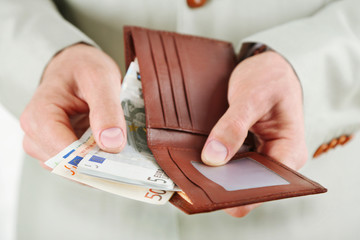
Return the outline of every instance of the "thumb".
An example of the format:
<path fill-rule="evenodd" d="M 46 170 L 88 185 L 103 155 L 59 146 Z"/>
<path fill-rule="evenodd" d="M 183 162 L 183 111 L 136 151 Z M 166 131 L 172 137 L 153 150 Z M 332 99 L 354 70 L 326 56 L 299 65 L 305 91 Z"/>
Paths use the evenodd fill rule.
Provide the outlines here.
<path fill-rule="evenodd" d="M 248 130 L 253 124 L 256 120 L 256 116 L 250 117 L 249 109 L 245 109 L 240 106 L 231 107 L 231 105 L 225 113 L 216 124 L 212 130 L 203 148 L 201 157 L 204 163 L 211 166 L 217 166 L 225 164 L 231 159 L 240 148 L 244 141 L 247 136 Z"/>
<path fill-rule="evenodd" d="M 83 94 L 84 100 L 88 103 L 90 111 L 89 116 L 91 129 L 92 129 L 95 140 L 101 149 L 108 152 L 115 153 L 120 152 L 126 144 L 126 126 L 120 99 L 120 72 L 111 76 L 107 74 L 100 76 L 98 74 L 94 74 L 88 78 L 87 78 L 89 82 L 83 86 Z M 104 80 L 104 76 L 108 76 L 107 80 Z"/>

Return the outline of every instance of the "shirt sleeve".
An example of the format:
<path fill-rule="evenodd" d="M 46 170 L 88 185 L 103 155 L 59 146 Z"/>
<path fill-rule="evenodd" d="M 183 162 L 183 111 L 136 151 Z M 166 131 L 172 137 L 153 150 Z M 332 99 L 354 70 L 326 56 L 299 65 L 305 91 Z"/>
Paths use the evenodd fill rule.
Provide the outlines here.
<path fill-rule="evenodd" d="M 0 101 L 13 114 L 18 117 L 22 112 L 26 105 L 29 101 L 40 81 L 44 69 L 51 58 L 62 49 L 79 42 L 85 42 L 92 45 L 96 44 L 84 34 L 68 22 L 61 16 L 52 2 L 47 0 L 1 0 L 0 5 Z"/>
<path fill-rule="evenodd" d="M 342 135 L 349 135 L 359 129 L 360 121 L 360 1 L 354 0 L 344 0 L 329 4 L 311 17 L 300 19 L 252 35 L 243 40 L 241 52 L 246 53 L 248 48 L 255 43 L 263 43 L 286 58 L 294 69 L 301 83 L 303 91 L 306 137 L 309 153 L 313 154 L 320 145 Z"/>

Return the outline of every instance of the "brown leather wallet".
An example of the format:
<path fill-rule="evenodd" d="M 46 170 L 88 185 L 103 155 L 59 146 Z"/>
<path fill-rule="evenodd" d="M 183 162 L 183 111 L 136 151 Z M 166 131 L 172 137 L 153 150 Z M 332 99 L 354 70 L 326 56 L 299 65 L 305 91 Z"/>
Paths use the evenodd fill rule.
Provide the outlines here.
<path fill-rule="evenodd" d="M 207 167 L 201 163 L 201 150 L 211 129 L 228 108 L 227 97 L 227 90 L 229 77 L 237 62 L 236 56 L 231 44 L 227 42 L 170 32 L 152 30 L 138 27 L 124 27 L 126 61 L 127 67 L 137 57 L 140 69 L 146 116 L 146 124 L 148 145 L 158 163 L 166 173 L 182 190 L 174 195 L 170 202 L 188 214 L 198 213 L 285 198 L 327 192 L 325 188 L 275 160 L 255 152 L 245 152 L 236 154 L 227 167 Z M 232 170 L 248 168 L 253 172 L 238 174 Z M 254 146 L 254 139 L 250 137 L 245 141 L 247 145 Z M 230 179 L 244 177 L 246 184 L 242 184 L 240 180 L 235 182 Z M 253 184 L 265 176 L 269 176 L 258 183 Z"/>

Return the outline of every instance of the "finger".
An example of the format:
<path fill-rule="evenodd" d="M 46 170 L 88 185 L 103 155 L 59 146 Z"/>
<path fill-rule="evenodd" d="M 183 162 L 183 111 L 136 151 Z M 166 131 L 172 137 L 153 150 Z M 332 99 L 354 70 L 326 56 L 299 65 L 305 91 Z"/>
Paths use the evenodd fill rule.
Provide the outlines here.
<path fill-rule="evenodd" d="M 209 165 L 213 166 L 217 166 L 222 165 L 229 161 L 233 155 L 237 152 L 243 143 L 247 135 L 249 129 L 259 117 L 258 116 L 262 114 L 262 110 L 254 111 L 250 105 L 246 105 L 242 103 L 229 107 L 229 108 L 216 124 L 212 130 L 204 146 L 202 153 L 202 158 L 203 162 Z"/>
<path fill-rule="evenodd" d="M 26 138 L 24 138 L 24 148 L 33 156 L 42 161 L 44 161 L 55 155 L 72 143 L 77 140 L 69 121 L 67 114 L 61 109 L 54 105 L 50 105 L 45 109 L 41 111 L 34 109 L 30 106 L 20 118 L 21 126 L 26 134 Z"/>
<path fill-rule="evenodd" d="M 69 145 L 78 139 L 74 133 L 74 132 L 70 124 L 63 124 L 63 122 L 59 121 L 49 122 L 45 127 L 44 125 L 44 132 L 46 132 L 48 137 L 45 137 L 44 141 L 45 140 L 48 147 L 48 153 L 50 157 L 54 156 L 64 149 Z"/>
<path fill-rule="evenodd" d="M 301 140 L 299 137 L 298 140 L 288 139 L 278 139 L 266 142 L 259 148 L 259 152 L 271 157 L 281 162 L 287 166 L 295 170 L 299 170 L 306 162 L 308 157 L 307 148 L 305 143 L 305 139 Z"/>
<path fill-rule="evenodd" d="M 302 103 L 300 102 L 294 101 L 294 98 L 289 98 L 276 105 L 278 106 L 272 110 L 272 117 L 266 121 L 258 121 L 251 129 L 251 131 L 257 134 L 262 140 L 257 150 L 261 153 L 271 157 L 293 169 L 298 170 L 304 165 L 307 160 L 308 155 L 306 146 L 304 124 L 302 109 Z"/>
<path fill-rule="evenodd" d="M 251 211 L 255 208 L 261 205 L 260 203 L 256 203 L 258 204 L 253 204 L 239 207 L 229 208 L 224 210 L 225 212 L 234 217 L 244 217 Z"/>
<path fill-rule="evenodd" d="M 36 145 L 34 140 L 29 137 L 30 136 L 25 135 L 23 139 L 23 148 L 26 153 L 32 157 L 37 159 L 43 162 L 50 158 L 50 156 L 45 152 L 37 145 Z"/>
<path fill-rule="evenodd" d="M 89 105 L 90 112 L 89 116 L 90 120 L 90 125 L 95 139 L 100 148 L 106 151 L 115 153 L 120 151 L 125 146 L 126 140 L 126 127 L 120 100 L 120 73 L 116 72 L 112 74 L 108 74 L 100 71 L 95 71 L 91 73 L 88 72 L 77 77 L 82 79 L 86 79 L 87 82 L 80 85 L 80 89 L 83 95 L 84 99 Z"/>

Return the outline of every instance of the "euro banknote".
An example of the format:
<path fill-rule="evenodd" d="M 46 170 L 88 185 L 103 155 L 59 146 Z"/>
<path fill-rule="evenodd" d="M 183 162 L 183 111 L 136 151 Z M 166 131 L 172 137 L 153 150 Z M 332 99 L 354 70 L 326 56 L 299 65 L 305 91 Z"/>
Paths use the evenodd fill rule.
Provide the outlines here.
<path fill-rule="evenodd" d="M 112 180 L 163 190 L 175 190 L 176 187 L 174 183 L 159 166 L 147 145 L 146 131 L 145 126 L 145 116 L 144 101 L 142 95 L 142 87 L 138 64 L 135 60 L 130 65 L 122 84 L 122 89 L 120 94 L 120 98 L 123 109 L 127 127 L 127 143 L 123 150 L 119 153 L 115 154 L 104 152 L 97 146 L 90 151 L 78 164 L 78 171 L 81 173 Z"/>
<path fill-rule="evenodd" d="M 133 199 L 155 204 L 162 204 L 168 201 L 175 190 L 179 190 L 173 182 L 158 165 L 147 146 L 145 124 L 145 113 L 139 72 L 137 62 L 132 62 L 124 78 L 122 87 L 121 98 L 122 104 L 127 125 L 127 144 L 121 153 L 115 154 L 108 153 L 101 150 L 96 144 L 90 128 L 84 134 L 81 138 L 70 145 L 65 149 L 55 156 L 47 161 L 46 165 L 53 169 L 53 173 L 108 192 Z"/>
<path fill-rule="evenodd" d="M 154 189 L 113 181 L 94 177 L 79 173 L 77 170 L 77 165 L 81 157 L 77 155 L 76 150 L 70 148 L 66 149 L 67 154 L 63 155 L 63 160 L 53 169 L 53 173 L 72 180 L 107 192 L 131 199 L 153 204 L 161 205 L 166 203 L 170 199 L 174 192 L 164 190 Z M 82 148 L 83 150 L 90 145 L 84 144 Z M 91 137 L 89 142 L 87 142 L 91 144 Z M 78 153 L 82 153 L 79 150 Z"/>

